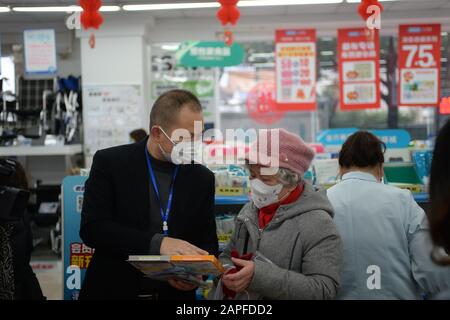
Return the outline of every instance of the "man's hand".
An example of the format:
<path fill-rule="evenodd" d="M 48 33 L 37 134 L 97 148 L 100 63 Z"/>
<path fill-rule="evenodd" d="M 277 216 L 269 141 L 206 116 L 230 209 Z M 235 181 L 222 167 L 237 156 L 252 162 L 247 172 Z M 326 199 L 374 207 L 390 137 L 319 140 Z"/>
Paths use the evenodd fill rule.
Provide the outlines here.
<path fill-rule="evenodd" d="M 168 280 L 168 282 L 170 285 L 178 290 L 185 291 L 191 291 L 197 288 L 198 287 L 197 285 L 182 281 L 183 280 L 174 279 L 170 279 L 172 280 Z"/>
<path fill-rule="evenodd" d="M 244 267 L 238 272 L 233 274 L 225 274 L 222 278 L 223 284 L 229 289 L 238 293 L 245 291 L 249 286 L 253 278 L 254 273 L 255 269 L 255 265 L 253 261 L 243 260 L 241 259 L 231 258 L 233 262 L 236 266 L 240 266 Z"/>
<path fill-rule="evenodd" d="M 160 254 L 163 255 L 208 255 L 208 252 L 205 251 L 189 243 L 189 242 L 178 239 L 166 237 L 161 241 Z"/>

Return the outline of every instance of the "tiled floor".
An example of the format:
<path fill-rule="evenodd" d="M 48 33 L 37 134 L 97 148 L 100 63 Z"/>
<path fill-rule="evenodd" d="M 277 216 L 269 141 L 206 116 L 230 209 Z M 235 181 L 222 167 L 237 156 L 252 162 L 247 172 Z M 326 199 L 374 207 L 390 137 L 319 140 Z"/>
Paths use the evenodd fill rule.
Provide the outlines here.
<path fill-rule="evenodd" d="M 44 295 L 49 300 L 61 300 L 63 292 L 63 283 L 62 262 L 59 260 L 34 260 L 31 264 L 40 284 L 42 290 Z"/>
<path fill-rule="evenodd" d="M 44 241 L 34 248 L 31 259 L 31 265 L 37 277 L 44 295 L 49 300 L 62 300 L 63 296 L 63 270 L 61 258 L 51 250 L 48 240 L 44 237 Z"/>

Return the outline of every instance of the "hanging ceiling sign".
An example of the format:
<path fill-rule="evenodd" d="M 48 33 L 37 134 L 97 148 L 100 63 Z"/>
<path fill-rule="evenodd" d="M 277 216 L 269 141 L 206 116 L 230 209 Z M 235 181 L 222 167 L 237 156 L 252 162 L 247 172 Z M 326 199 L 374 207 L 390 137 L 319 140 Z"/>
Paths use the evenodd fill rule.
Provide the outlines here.
<path fill-rule="evenodd" d="M 340 110 L 355 110 L 375 108 L 380 108 L 380 87 L 379 64 L 379 35 L 378 30 L 371 31 L 364 28 L 358 28 L 354 29 L 338 29 L 339 88 L 340 94 Z"/>
<path fill-rule="evenodd" d="M 219 41 L 189 41 L 191 42 L 186 42 L 181 45 L 176 54 L 177 63 L 182 66 L 189 67 L 221 67 L 232 66 L 241 64 L 244 58 L 244 50 L 238 43 L 233 43 L 230 47 L 223 42 Z"/>
<path fill-rule="evenodd" d="M 281 111 L 304 111 L 316 109 L 316 31 L 312 29 L 301 30 L 300 28 L 295 30 L 277 30 L 275 35 L 276 41 L 275 51 L 276 57 L 276 95 L 277 109 Z"/>
<path fill-rule="evenodd" d="M 441 31 L 441 24 L 428 24 L 426 25 L 401 25 L 399 28 L 399 55 L 398 59 L 399 67 L 399 75 L 398 102 L 399 106 L 430 106 L 435 107 L 439 106 L 440 100 L 440 87 Z"/>

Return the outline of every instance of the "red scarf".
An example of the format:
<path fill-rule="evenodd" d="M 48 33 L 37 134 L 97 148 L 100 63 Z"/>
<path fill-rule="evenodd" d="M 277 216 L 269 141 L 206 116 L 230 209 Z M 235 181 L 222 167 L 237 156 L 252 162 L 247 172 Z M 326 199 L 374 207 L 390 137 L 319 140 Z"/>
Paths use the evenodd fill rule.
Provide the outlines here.
<path fill-rule="evenodd" d="M 296 201 L 301 195 L 303 191 L 304 187 L 303 185 L 298 185 L 285 199 L 276 203 L 267 206 L 260 209 L 258 214 L 259 226 L 261 229 L 265 227 L 273 218 L 278 208 L 282 205 L 284 205 L 292 203 Z"/>

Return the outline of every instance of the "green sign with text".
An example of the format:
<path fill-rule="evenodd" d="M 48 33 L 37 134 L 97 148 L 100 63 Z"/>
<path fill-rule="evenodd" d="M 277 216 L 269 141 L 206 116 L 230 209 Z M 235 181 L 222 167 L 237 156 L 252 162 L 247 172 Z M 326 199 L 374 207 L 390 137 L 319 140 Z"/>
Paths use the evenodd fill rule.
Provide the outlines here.
<path fill-rule="evenodd" d="M 176 53 L 177 63 L 182 66 L 189 67 L 221 67 L 232 66 L 241 64 L 244 58 L 244 49 L 239 44 L 235 43 L 228 47 L 224 42 L 218 41 L 190 41 L 182 44 Z"/>

